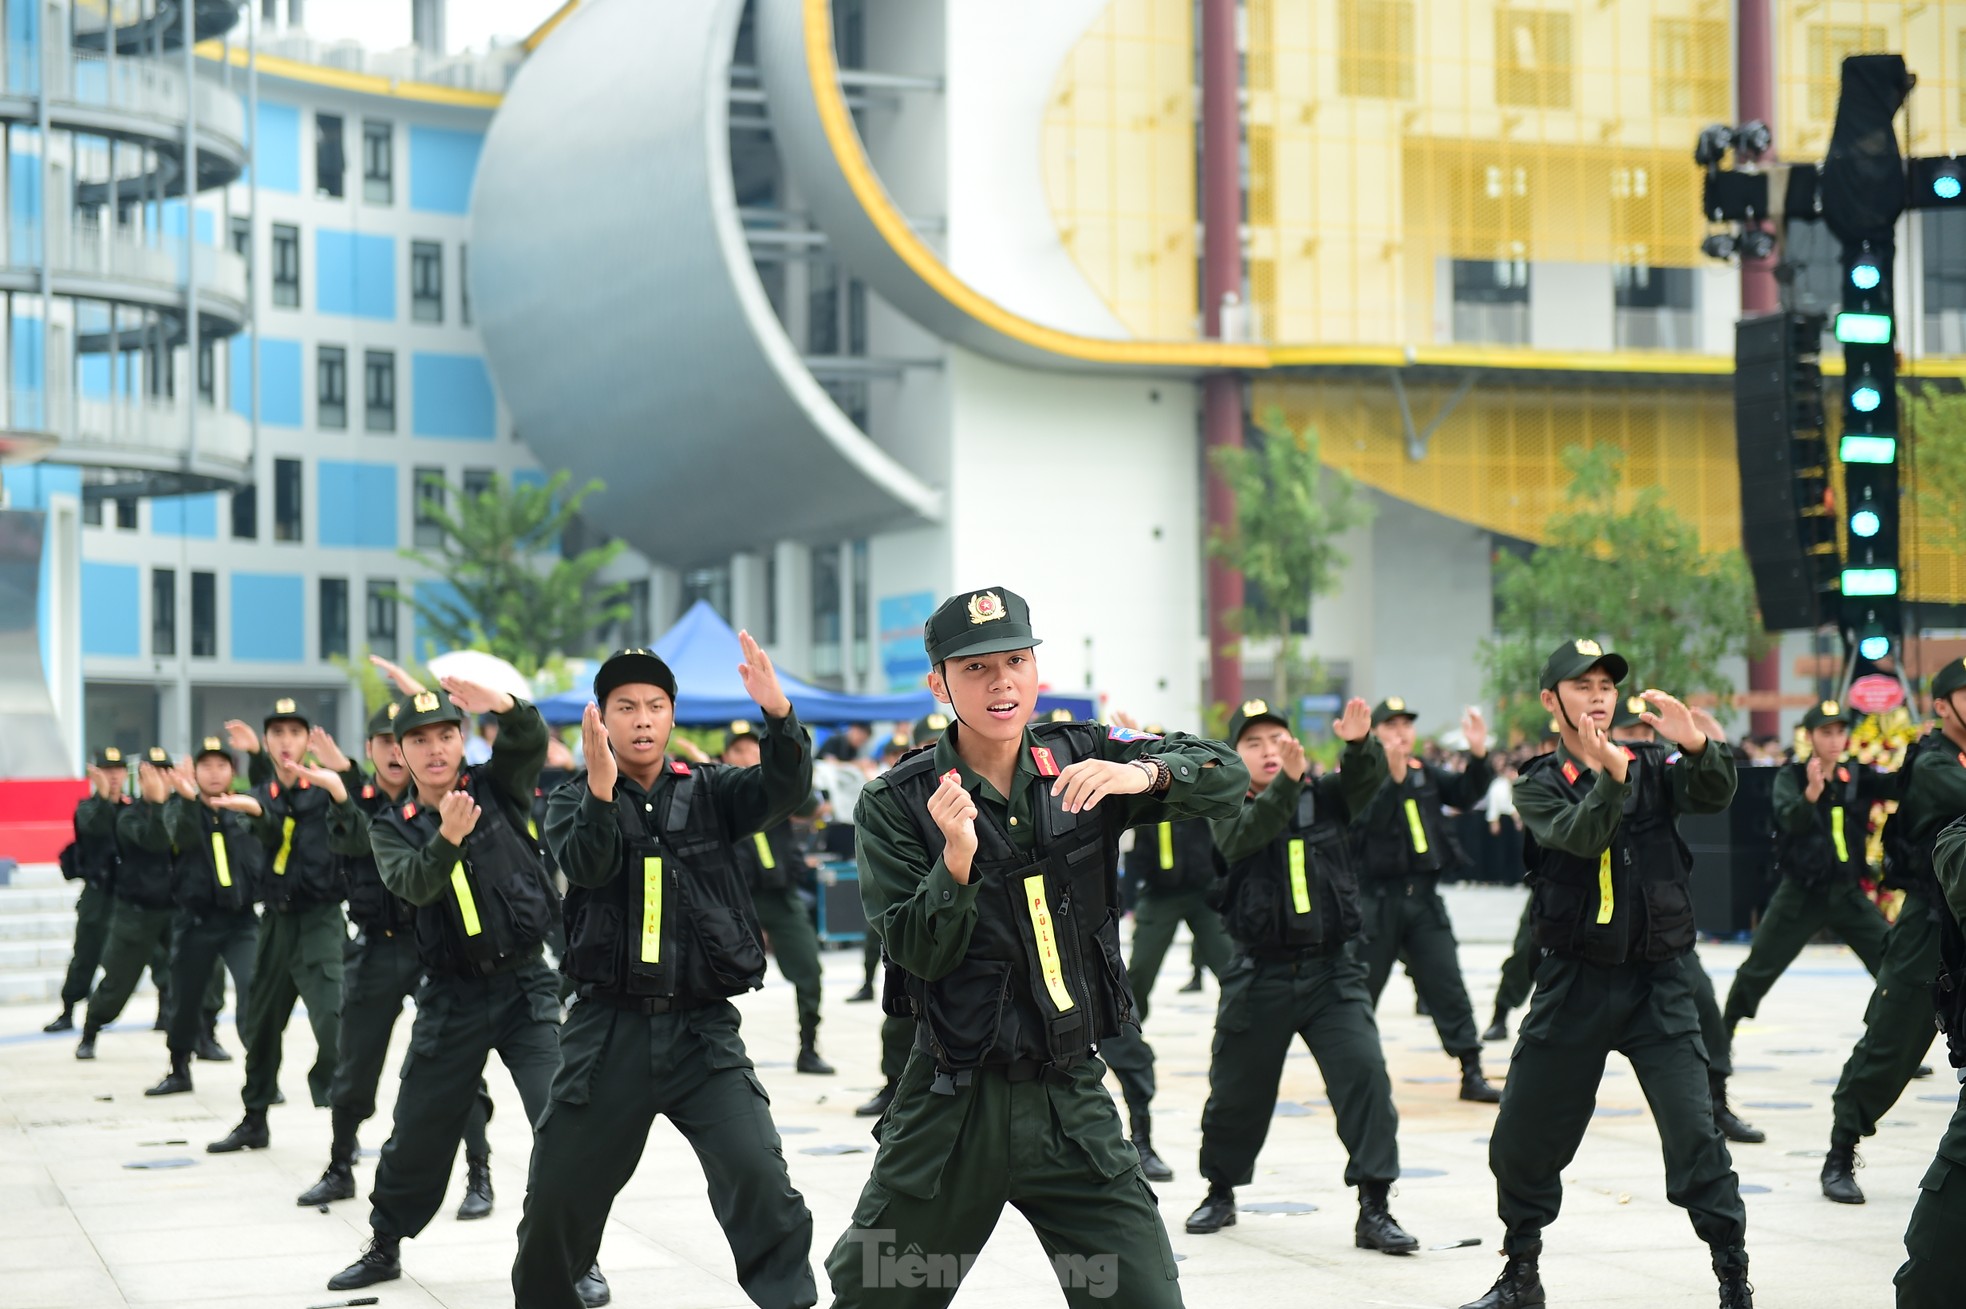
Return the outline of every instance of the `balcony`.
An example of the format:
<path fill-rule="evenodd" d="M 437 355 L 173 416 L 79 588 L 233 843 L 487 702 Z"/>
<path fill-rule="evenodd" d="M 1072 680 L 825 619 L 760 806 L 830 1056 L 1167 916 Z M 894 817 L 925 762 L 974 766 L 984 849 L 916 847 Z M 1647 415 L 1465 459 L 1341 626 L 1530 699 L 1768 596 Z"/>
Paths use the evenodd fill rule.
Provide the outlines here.
<path fill-rule="evenodd" d="M 226 184 L 240 176 L 247 154 L 245 106 L 238 94 L 205 77 L 187 79 L 180 68 L 154 60 L 128 59 L 107 60 L 88 53 L 53 63 L 48 100 L 50 123 L 56 130 L 78 132 L 151 147 L 160 157 L 154 174 L 121 179 L 121 192 L 131 200 L 152 195 L 177 196 L 184 194 L 182 158 L 185 122 L 195 107 L 199 191 Z M 39 122 L 40 64 L 30 63 L 0 91 L 0 120 L 30 125 Z M 76 189 L 79 204 L 100 204 L 108 199 L 107 183 L 86 183 Z"/>

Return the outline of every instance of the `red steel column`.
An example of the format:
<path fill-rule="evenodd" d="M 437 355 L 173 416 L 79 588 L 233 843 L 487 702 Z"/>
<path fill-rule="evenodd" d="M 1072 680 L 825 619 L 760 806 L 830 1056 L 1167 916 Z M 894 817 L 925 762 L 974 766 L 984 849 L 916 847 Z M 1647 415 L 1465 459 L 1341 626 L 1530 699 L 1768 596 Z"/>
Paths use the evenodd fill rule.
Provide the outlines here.
<path fill-rule="evenodd" d="M 1240 232 L 1242 216 L 1241 171 L 1240 71 L 1236 35 L 1239 0 L 1201 0 L 1202 103 L 1203 329 L 1207 337 L 1219 338 L 1222 328 L 1220 310 L 1226 293 L 1242 294 L 1243 268 Z M 1204 451 L 1210 457 L 1206 470 L 1205 535 L 1234 528 L 1236 502 L 1230 489 L 1213 470 L 1212 451 L 1242 445 L 1244 420 L 1241 376 L 1223 372 L 1204 378 Z M 1211 700 L 1235 707 L 1243 698 L 1241 657 L 1230 619 L 1244 602 L 1243 576 L 1224 562 L 1211 556 L 1207 562 L 1206 595 Z"/>
<path fill-rule="evenodd" d="M 1736 0 L 1738 124 L 1758 119 L 1773 129 L 1777 126 L 1774 60 L 1774 33 L 1769 0 Z M 1780 309 L 1779 288 L 1774 274 L 1775 259 L 1741 260 L 1740 302 L 1743 315 L 1771 312 Z M 1781 682 L 1781 657 L 1778 645 L 1762 658 L 1748 661 L 1748 691 L 1779 693 Z M 1758 736 L 1776 735 L 1780 729 L 1779 710 L 1771 708 L 1751 711 L 1749 731 Z"/>

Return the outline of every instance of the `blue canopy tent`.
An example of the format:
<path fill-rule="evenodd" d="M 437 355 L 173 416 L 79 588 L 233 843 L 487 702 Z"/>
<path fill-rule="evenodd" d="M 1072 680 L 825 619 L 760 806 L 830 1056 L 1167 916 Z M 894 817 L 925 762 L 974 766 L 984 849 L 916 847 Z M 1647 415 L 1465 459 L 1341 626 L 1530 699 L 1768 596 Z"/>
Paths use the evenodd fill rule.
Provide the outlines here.
<path fill-rule="evenodd" d="M 737 634 L 707 602 L 699 599 L 652 647 L 674 672 L 677 683 L 676 722 L 690 726 L 709 726 L 757 716 L 757 707 L 745 690 L 737 670 L 743 659 Z M 801 721 L 811 726 L 877 720 L 912 721 L 935 710 L 939 704 L 926 689 L 896 695 L 864 696 L 833 691 L 807 684 L 781 669 L 778 676 Z M 591 697 L 590 688 L 582 686 L 545 699 L 537 706 L 548 722 L 557 726 L 578 723 Z M 1096 708 L 1091 696 L 1060 696 L 1040 695 L 1039 711 L 1063 706 L 1080 718 L 1092 717 Z"/>

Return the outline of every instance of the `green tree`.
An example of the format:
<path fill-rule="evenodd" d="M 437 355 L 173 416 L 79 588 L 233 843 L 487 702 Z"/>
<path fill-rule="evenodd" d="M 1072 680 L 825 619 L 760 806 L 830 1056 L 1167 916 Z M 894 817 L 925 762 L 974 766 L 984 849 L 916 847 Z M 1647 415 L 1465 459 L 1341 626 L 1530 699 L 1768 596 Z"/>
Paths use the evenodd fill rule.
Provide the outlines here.
<path fill-rule="evenodd" d="M 1336 543 L 1345 532 L 1370 520 L 1372 507 L 1348 473 L 1320 463 L 1320 437 L 1313 426 L 1293 433 L 1279 409 L 1265 412 L 1260 425 L 1261 437 L 1254 445 L 1218 449 L 1211 454 L 1214 468 L 1235 495 L 1237 516 L 1230 532 L 1212 532 L 1206 549 L 1242 574 L 1249 589 L 1248 602 L 1234 617 L 1236 630 L 1245 636 L 1273 636 L 1279 641 L 1273 697 L 1279 706 L 1288 704 L 1290 674 L 1297 658 L 1298 640 L 1291 626 L 1305 617 L 1312 598 L 1331 592 L 1348 558 Z"/>
<path fill-rule="evenodd" d="M 1543 543 L 1525 559 L 1506 553 L 1497 558 L 1493 584 L 1500 609 L 1495 634 L 1480 646 L 1489 689 L 1500 710 L 1500 727 L 1534 737 L 1546 729 L 1548 717 L 1535 694 L 1542 666 L 1550 650 L 1570 637 L 1602 638 L 1629 660 L 1637 686 L 1718 699 L 1717 715 L 1726 718 L 1734 687 L 1720 667 L 1725 658 L 1756 653 L 1762 641 L 1751 577 L 1740 551 L 1703 552 L 1693 526 L 1668 503 L 1663 487 L 1623 488 L 1623 453 L 1615 449 L 1570 447 L 1561 456 L 1571 479 L 1564 508 L 1547 519 Z"/>
<path fill-rule="evenodd" d="M 1934 531 L 1937 537 L 1933 543 L 1954 554 L 1966 552 L 1966 394 L 1941 391 L 1929 385 L 1914 390 L 1906 387 L 1900 395 L 1907 419 L 1908 459 L 1913 502 L 1920 515 L 1921 525 Z"/>
<path fill-rule="evenodd" d="M 398 592 L 398 597 L 409 602 L 438 643 L 448 648 L 476 648 L 504 658 L 529 678 L 557 656 L 589 653 L 597 629 L 628 616 L 624 585 L 598 582 L 595 575 L 624 548 L 617 540 L 564 558 L 559 544 L 587 496 L 603 488 L 598 480 L 568 493 L 569 474 L 563 470 L 541 485 L 521 485 L 495 476 L 487 490 L 473 495 L 452 487 L 443 504 L 425 502 L 424 511 L 441 531 L 441 543 L 432 551 L 408 549 L 399 552 L 450 583 L 450 597 Z"/>

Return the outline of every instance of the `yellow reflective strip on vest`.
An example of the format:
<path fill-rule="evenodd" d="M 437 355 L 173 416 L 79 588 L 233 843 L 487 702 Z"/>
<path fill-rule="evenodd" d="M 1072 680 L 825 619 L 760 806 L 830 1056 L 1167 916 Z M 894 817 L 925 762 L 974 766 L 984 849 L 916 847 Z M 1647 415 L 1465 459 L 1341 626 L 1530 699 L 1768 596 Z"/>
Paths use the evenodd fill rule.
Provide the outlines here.
<path fill-rule="evenodd" d="M 1174 866 L 1171 822 L 1163 822 L 1157 825 L 1159 860 L 1159 867 L 1163 870 L 1171 870 Z"/>
<path fill-rule="evenodd" d="M 1832 807 L 1831 814 L 1832 837 L 1839 863 L 1848 863 L 1850 858 L 1845 833 L 1845 811 L 1842 806 Z"/>
<path fill-rule="evenodd" d="M 539 836 L 536 819 L 528 818 L 527 825 L 529 834 L 533 840 L 537 841 Z"/>
<path fill-rule="evenodd" d="M 1599 891 L 1600 901 L 1595 921 L 1600 925 L 1609 923 L 1613 918 L 1614 901 L 1611 853 L 1608 849 L 1601 854 L 1599 877 Z"/>
<path fill-rule="evenodd" d="M 644 964 L 660 964 L 662 901 L 662 861 L 660 857 L 645 856 L 643 893 L 644 909 L 641 932 L 640 959 Z"/>
<path fill-rule="evenodd" d="M 775 869 L 776 865 L 775 857 L 765 833 L 759 832 L 754 834 L 753 840 L 757 854 L 763 869 L 768 870 Z"/>
<path fill-rule="evenodd" d="M 1426 854 L 1429 849 L 1424 826 L 1417 800 L 1409 797 L 1404 803 L 1404 807 L 1409 825 L 1414 852 L 1420 854 Z"/>
<path fill-rule="evenodd" d="M 222 832 L 214 830 L 211 834 L 211 843 L 218 884 L 223 888 L 231 888 L 233 884 L 229 869 L 229 863 L 227 850 Z"/>
<path fill-rule="evenodd" d="M 1071 1011 L 1074 1003 L 1062 974 L 1062 967 L 1051 916 L 1046 903 L 1043 874 L 1034 874 L 1025 878 L 1023 882 L 1043 978 L 1047 990 L 1055 1008 L 1061 1013 Z"/>
<path fill-rule="evenodd" d="M 455 866 L 450 877 L 451 885 L 459 904 L 467 937 L 481 935 L 482 928 L 474 898 L 470 889 L 468 878 L 463 864 L 460 860 Z"/>
<path fill-rule="evenodd" d="M 295 826 L 295 820 L 290 816 L 283 819 L 281 845 L 273 861 L 273 870 L 276 875 L 284 875 L 291 851 L 292 838 Z"/>
<path fill-rule="evenodd" d="M 1288 841 L 1289 859 L 1289 874 L 1294 912 L 1300 915 L 1310 914 L 1312 908 L 1307 887 L 1305 845 L 1303 839 L 1292 839 Z"/>

